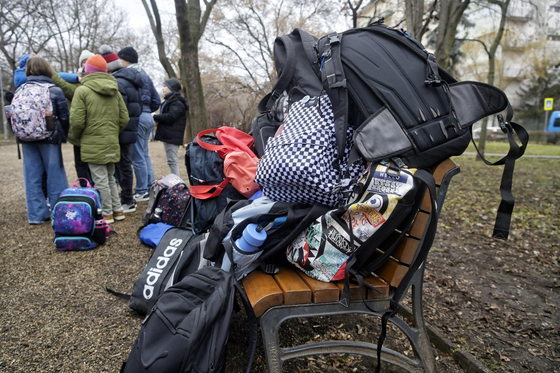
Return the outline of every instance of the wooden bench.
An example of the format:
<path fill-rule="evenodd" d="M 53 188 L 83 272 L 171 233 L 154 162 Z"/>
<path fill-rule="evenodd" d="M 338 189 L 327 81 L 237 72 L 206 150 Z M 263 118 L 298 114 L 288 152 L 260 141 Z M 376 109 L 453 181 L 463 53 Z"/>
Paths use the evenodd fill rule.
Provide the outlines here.
<path fill-rule="evenodd" d="M 358 285 L 351 285 L 351 301 L 348 308 L 339 303 L 344 281 L 326 283 L 312 279 L 294 267 L 282 267 L 276 275 L 269 275 L 259 270 L 254 271 L 241 281 L 256 314 L 260 319 L 261 330 L 267 363 L 269 372 L 282 372 L 283 363 L 290 359 L 326 353 L 351 353 L 377 358 L 377 344 L 363 342 L 338 340 L 322 342 L 312 342 L 283 349 L 279 342 L 279 329 L 282 323 L 288 319 L 350 314 L 362 314 L 382 316 L 384 312 L 372 312 L 387 308 L 393 292 L 400 283 L 417 254 L 417 249 L 423 238 L 432 208 L 429 193 L 425 193 L 421 206 L 406 236 L 389 260 L 364 281 L 375 286 L 380 292 L 368 288 L 365 296 L 367 300 L 363 301 Z M 425 326 L 422 301 L 422 290 L 425 262 L 415 272 L 409 285 L 411 295 L 412 315 L 411 326 L 399 314 L 389 320 L 407 335 L 416 357 L 412 358 L 386 347 L 382 348 L 382 361 L 393 364 L 411 372 L 421 371 L 428 372 L 435 372 L 435 359 Z M 446 160 L 432 169 L 437 189 L 437 214 L 440 213 L 451 178 L 461 171 L 451 160 Z M 383 250 L 384 244 L 378 250 Z"/>

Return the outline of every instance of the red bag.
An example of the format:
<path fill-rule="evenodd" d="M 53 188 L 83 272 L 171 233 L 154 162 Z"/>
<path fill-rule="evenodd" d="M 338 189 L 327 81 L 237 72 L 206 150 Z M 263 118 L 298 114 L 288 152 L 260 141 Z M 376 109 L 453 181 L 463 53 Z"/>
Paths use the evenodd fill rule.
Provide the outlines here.
<path fill-rule="evenodd" d="M 215 197 L 219 195 L 228 183 L 229 183 L 244 196 L 248 198 L 258 191 L 259 187 L 254 181 L 257 169 L 257 163 L 258 159 L 252 149 L 253 141 L 253 137 L 243 132 L 232 127 L 224 127 L 216 129 L 211 129 L 199 132 L 195 141 L 203 148 L 210 151 L 216 151 L 224 161 L 224 173 L 226 177 L 222 183 L 217 186 L 213 185 L 209 186 L 202 185 L 190 187 L 192 197 L 200 199 L 206 199 Z M 202 136 L 216 131 L 216 137 L 223 145 L 214 145 L 198 140 Z M 207 192 L 215 188 L 214 192 L 210 194 Z"/>

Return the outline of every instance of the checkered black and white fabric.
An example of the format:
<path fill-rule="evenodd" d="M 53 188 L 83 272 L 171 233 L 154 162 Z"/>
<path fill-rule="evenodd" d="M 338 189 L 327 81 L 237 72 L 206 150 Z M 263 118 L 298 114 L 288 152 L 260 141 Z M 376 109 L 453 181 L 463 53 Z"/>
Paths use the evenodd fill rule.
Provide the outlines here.
<path fill-rule="evenodd" d="M 320 203 L 329 206 L 336 206 L 338 201 L 342 183 L 341 175 L 345 170 L 338 170 L 335 130 L 334 125 L 332 107 L 328 94 L 312 98 L 306 97 L 300 101 L 293 104 L 280 130 L 280 134 L 268 141 L 264 155 L 259 161 L 255 181 L 260 187 L 264 195 L 276 201 L 291 202 L 298 202 L 308 204 Z M 363 164 L 359 162 L 359 167 L 353 167 L 354 171 L 350 173 L 352 178 L 358 174 L 363 168 Z M 346 148 L 346 160 L 351 147 L 352 134 L 350 131 Z M 343 162 L 344 168 L 347 163 Z"/>

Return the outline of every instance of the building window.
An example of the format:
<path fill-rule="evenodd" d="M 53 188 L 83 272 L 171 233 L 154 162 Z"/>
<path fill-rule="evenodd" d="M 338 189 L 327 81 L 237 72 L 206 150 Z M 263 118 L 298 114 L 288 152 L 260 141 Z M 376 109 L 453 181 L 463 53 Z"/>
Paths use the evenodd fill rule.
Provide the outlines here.
<path fill-rule="evenodd" d="M 548 40 L 555 41 L 560 41 L 560 35 L 548 35 Z"/>
<path fill-rule="evenodd" d="M 560 13 L 560 7 L 558 6 L 551 6 L 549 9 L 549 11 L 553 12 Z"/>

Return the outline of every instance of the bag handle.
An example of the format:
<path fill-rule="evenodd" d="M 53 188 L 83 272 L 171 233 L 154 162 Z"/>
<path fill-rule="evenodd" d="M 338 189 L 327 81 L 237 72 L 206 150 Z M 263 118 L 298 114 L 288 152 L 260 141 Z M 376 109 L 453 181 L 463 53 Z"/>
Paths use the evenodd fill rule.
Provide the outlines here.
<path fill-rule="evenodd" d="M 231 180 L 229 178 L 225 178 L 219 185 L 205 185 L 191 186 L 190 189 L 191 196 L 195 198 L 205 200 L 203 199 L 208 199 L 216 197 L 220 195 L 223 190 Z M 213 189 L 216 189 L 212 193 L 208 193 Z"/>
<path fill-rule="evenodd" d="M 86 182 L 86 186 L 89 188 L 92 188 L 91 184 L 88 182 L 90 181 L 85 178 L 78 178 L 74 183 L 72 186 L 72 188 L 78 187 L 77 186 L 77 185 L 80 180 L 84 180 Z"/>
<path fill-rule="evenodd" d="M 210 151 L 216 151 L 228 149 L 228 147 L 223 145 L 216 145 L 210 144 L 200 140 L 200 137 L 207 134 L 220 131 L 218 130 L 220 129 L 209 129 L 199 132 L 196 138 L 196 142 L 203 148 Z"/>
<path fill-rule="evenodd" d="M 233 151 L 241 151 L 247 153 L 253 158 L 257 158 L 253 151 L 250 148 L 253 140 L 252 136 L 248 135 L 244 132 L 231 127 L 222 127 L 215 129 L 209 129 L 199 132 L 196 138 L 196 142 L 203 148 L 210 151 L 217 151 L 215 152 L 224 151 L 218 154 L 223 158 L 229 153 Z M 200 136 L 215 132 L 216 132 L 216 136 L 222 143 L 222 145 L 218 145 L 210 144 L 200 140 Z M 245 136 L 247 141 L 251 140 L 251 143 L 247 143 L 240 139 L 239 135 Z"/>

